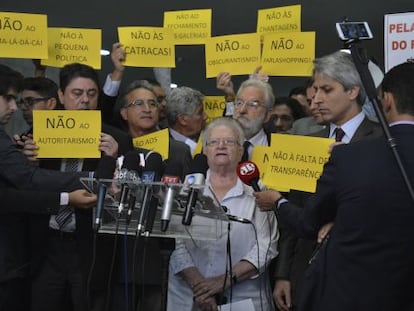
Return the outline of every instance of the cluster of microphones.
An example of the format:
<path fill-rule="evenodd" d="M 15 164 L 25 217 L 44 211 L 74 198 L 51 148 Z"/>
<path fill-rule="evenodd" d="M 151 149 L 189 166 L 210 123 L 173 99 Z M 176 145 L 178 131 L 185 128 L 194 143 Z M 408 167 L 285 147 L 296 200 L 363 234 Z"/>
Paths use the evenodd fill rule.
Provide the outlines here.
<path fill-rule="evenodd" d="M 128 152 L 125 156 L 122 167 L 118 175 L 117 182 L 120 187 L 120 191 L 118 207 L 118 217 L 125 215 L 126 226 L 128 226 L 137 203 L 140 207 L 136 231 L 140 233 L 145 232 L 151 233 L 159 204 L 159 196 L 155 194 L 160 189 L 153 185 L 158 183 L 165 184 L 161 213 L 161 231 L 167 232 L 177 193 L 176 185 L 182 182 L 180 177 L 184 168 L 180 162 L 172 160 L 163 161 L 160 154 L 152 151 L 148 152 L 145 156 L 137 150 Z M 182 224 L 186 226 L 191 225 L 196 205 L 205 182 L 206 173 L 208 168 L 206 155 L 197 154 L 189 165 L 190 173 L 185 176 L 183 183 L 186 189 L 186 195 L 183 206 Z M 242 182 L 253 187 L 254 191 L 261 191 L 258 184 L 259 176 L 259 171 L 256 165 L 251 160 L 238 164 L 237 173 Z M 95 216 L 95 227 L 97 231 L 101 225 L 108 185 L 100 181 L 97 192 L 97 206 Z M 227 214 L 228 220 L 244 223 L 251 223 L 248 219 Z M 226 207 L 222 206 L 224 212 L 228 212 Z"/>

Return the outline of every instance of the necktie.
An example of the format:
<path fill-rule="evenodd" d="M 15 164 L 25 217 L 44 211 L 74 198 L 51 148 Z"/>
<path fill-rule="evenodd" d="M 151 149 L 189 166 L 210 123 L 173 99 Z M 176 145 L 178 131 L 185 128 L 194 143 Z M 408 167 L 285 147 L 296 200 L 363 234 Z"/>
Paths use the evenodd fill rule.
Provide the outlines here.
<path fill-rule="evenodd" d="M 249 148 L 252 144 L 248 141 L 245 141 L 243 145 L 243 155 L 241 161 L 242 162 L 249 160 L 249 155 L 248 150 L 249 152 Z"/>
<path fill-rule="evenodd" d="M 61 229 L 70 222 L 74 211 L 73 207 L 68 205 L 64 205 L 66 206 L 61 206 L 58 213 L 55 218 L 55 219 L 57 223 Z M 65 172 L 77 172 L 78 170 L 79 164 L 79 160 L 77 159 L 67 159 L 66 161 Z"/>
<path fill-rule="evenodd" d="M 337 142 L 341 142 L 344 136 L 345 136 L 345 131 L 344 133 L 343 129 L 339 128 L 339 127 L 335 129 L 335 141 Z"/>

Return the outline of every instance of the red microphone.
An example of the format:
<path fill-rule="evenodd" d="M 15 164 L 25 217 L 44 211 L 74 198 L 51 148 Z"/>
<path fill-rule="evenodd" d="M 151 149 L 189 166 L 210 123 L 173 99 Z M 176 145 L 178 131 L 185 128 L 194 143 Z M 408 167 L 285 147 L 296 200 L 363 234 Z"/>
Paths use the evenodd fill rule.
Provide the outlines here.
<path fill-rule="evenodd" d="M 257 166 L 254 162 L 250 161 L 246 161 L 238 164 L 237 170 L 237 174 L 239 178 L 240 178 L 242 182 L 252 187 L 256 192 L 260 192 L 261 190 L 258 184 L 260 173 L 259 175 L 259 170 Z"/>

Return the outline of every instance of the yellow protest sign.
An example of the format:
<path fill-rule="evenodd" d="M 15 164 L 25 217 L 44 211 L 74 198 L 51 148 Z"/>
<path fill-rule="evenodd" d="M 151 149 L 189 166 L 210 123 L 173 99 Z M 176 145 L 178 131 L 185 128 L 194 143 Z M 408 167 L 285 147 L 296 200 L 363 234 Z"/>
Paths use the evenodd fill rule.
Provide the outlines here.
<path fill-rule="evenodd" d="M 175 68 L 175 48 L 173 38 L 173 32 L 171 29 L 156 27 L 118 27 L 118 31 L 119 41 L 123 44 L 127 56 L 126 57 L 125 66 L 146 67 L 156 67 Z"/>
<path fill-rule="evenodd" d="M 260 175 L 260 179 L 267 188 L 272 189 L 272 188 L 282 192 L 287 192 L 291 189 L 280 187 L 276 188 L 276 185 L 273 183 L 274 179 L 266 180 L 266 184 L 264 181 L 265 179 L 264 177 L 268 171 L 269 159 L 269 155 L 271 154 L 271 150 L 269 146 L 254 146 L 251 161 L 255 163 L 258 166 Z"/>
<path fill-rule="evenodd" d="M 203 133 L 201 131 L 199 138 L 197 142 L 197 144 L 192 154 L 193 158 L 196 155 L 201 153 L 202 151 L 202 137 Z"/>
<path fill-rule="evenodd" d="M 49 48 L 49 55 L 48 59 L 42 60 L 40 64 L 48 66 L 62 67 L 67 64 L 76 63 L 80 63 L 91 66 L 96 69 L 101 69 L 101 57 L 100 53 L 101 47 L 101 29 L 62 28 L 48 28 Z"/>
<path fill-rule="evenodd" d="M 43 59 L 48 57 L 47 22 L 47 16 L 42 14 L 28 14 L 22 13 L 0 12 L 0 57 L 20 58 Z"/>
<path fill-rule="evenodd" d="M 100 111 L 80 110 L 33 110 L 33 134 L 34 140 L 39 148 L 38 153 L 38 158 L 99 158 L 101 155 L 99 148 L 101 128 L 101 118 Z"/>
<path fill-rule="evenodd" d="M 315 192 L 316 188 L 316 182 L 323 170 L 323 166 L 329 157 L 328 148 L 334 141 L 333 139 L 294 135 L 280 134 L 272 134 L 271 140 L 272 144 L 269 155 L 269 162 L 263 182 L 266 184 L 272 185 L 277 189 L 292 189 L 310 192 Z"/>
<path fill-rule="evenodd" d="M 157 131 L 149 134 L 134 138 L 133 141 L 133 145 L 137 148 L 142 148 L 154 151 L 158 153 L 162 156 L 163 160 L 167 159 L 169 155 L 169 133 L 168 129 L 162 129 L 164 130 Z"/>
<path fill-rule="evenodd" d="M 257 33 L 282 32 L 301 32 L 301 5 L 293 5 L 289 6 L 275 8 L 265 9 L 258 10 L 257 29 Z"/>
<path fill-rule="evenodd" d="M 174 43 L 177 45 L 205 44 L 206 39 L 211 37 L 211 29 L 212 9 L 203 9 L 199 10 L 185 10 L 164 12 L 164 27 L 174 30 Z"/>
<path fill-rule="evenodd" d="M 213 37 L 208 40 L 205 47 L 206 61 L 206 77 L 209 78 L 216 77 L 219 73 L 224 71 L 229 72 L 233 75 L 240 75 L 249 74 L 253 72 L 260 62 L 260 36 L 256 33 L 251 33 L 249 34 L 242 34 Z"/>
<path fill-rule="evenodd" d="M 204 106 L 204 111 L 206 114 L 208 118 L 206 122 L 209 123 L 213 120 L 217 118 L 222 117 L 226 106 L 224 96 L 205 96 L 203 104 Z"/>
<path fill-rule="evenodd" d="M 315 57 L 315 32 L 296 32 L 294 33 L 272 34 L 265 34 L 263 38 L 263 50 L 261 63 L 262 65 L 262 71 L 274 76 L 311 76 L 313 65 L 313 61 Z"/>

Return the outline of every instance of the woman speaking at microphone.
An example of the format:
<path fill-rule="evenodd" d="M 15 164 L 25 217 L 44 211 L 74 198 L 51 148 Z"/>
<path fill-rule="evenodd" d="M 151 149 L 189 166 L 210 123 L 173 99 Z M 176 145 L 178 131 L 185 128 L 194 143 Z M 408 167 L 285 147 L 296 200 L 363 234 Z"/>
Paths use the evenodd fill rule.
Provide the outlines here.
<path fill-rule="evenodd" d="M 218 310 L 218 305 L 238 302 L 244 305 L 253 304 L 255 310 L 274 310 L 267 270 L 268 263 L 277 255 L 277 232 L 276 219 L 272 213 L 262 213 L 256 206 L 252 188 L 243 184 L 238 177 L 236 169 L 241 159 L 243 151 L 244 134 L 242 129 L 236 120 L 228 118 L 219 118 L 210 123 L 203 133 L 203 151 L 207 159 L 209 168 L 207 172 L 204 194 L 216 198 L 222 206 L 227 207 L 227 213 L 243 220 L 248 223 L 231 222 L 229 237 L 230 241 L 230 254 L 228 254 L 227 247 L 228 238 L 227 234 L 214 241 L 195 241 L 188 239 L 176 241 L 176 248 L 170 259 L 170 269 L 167 310 L 171 311 L 180 310 L 184 311 L 199 310 Z M 230 257 L 232 266 L 225 269 Z"/>

